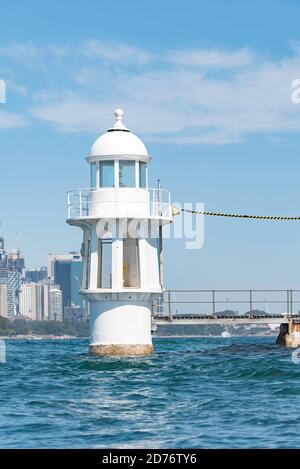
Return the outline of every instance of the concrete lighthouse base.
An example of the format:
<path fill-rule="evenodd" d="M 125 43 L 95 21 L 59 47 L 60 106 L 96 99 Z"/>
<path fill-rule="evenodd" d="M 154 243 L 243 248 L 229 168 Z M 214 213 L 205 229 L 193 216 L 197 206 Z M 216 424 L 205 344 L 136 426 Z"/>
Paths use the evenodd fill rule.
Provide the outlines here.
<path fill-rule="evenodd" d="M 300 323 L 296 323 L 292 321 L 288 322 L 290 323 L 284 323 L 280 325 L 280 331 L 278 337 L 275 344 L 285 346 L 291 348 L 296 348 L 300 346 Z"/>
<path fill-rule="evenodd" d="M 90 353 L 97 355 L 113 355 L 117 356 L 120 355 L 131 356 L 144 355 L 148 355 L 153 353 L 153 346 L 149 344 L 148 345 L 138 344 L 129 345 L 117 344 L 111 345 L 90 345 L 89 349 Z"/>
<path fill-rule="evenodd" d="M 120 355 L 127 356 L 148 355 L 153 353 L 153 349 L 151 333 L 151 302 L 135 302 L 131 304 L 127 302 L 117 301 L 95 301 L 90 303 L 90 345 L 89 349 L 90 353 L 98 355 Z"/>

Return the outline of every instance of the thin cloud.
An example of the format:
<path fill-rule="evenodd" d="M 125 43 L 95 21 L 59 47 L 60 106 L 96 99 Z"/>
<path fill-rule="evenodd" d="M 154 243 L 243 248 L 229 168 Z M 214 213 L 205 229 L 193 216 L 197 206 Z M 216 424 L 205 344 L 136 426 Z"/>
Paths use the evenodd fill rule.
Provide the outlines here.
<path fill-rule="evenodd" d="M 80 48 L 80 52 L 89 60 L 101 60 L 123 64 L 127 63 L 144 64 L 148 62 L 152 59 L 152 54 L 148 53 L 148 52 L 138 48 L 122 44 L 114 43 L 108 43 L 97 40 L 89 40 L 83 44 Z"/>
<path fill-rule="evenodd" d="M 44 54 L 44 52 L 42 48 L 34 44 L 30 43 L 11 43 L 6 45 L 0 46 L 0 57 L 7 59 L 30 66 L 36 62 L 41 59 Z"/>
<path fill-rule="evenodd" d="M 158 54 L 124 44 L 112 44 L 92 39 L 81 44 L 47 45 L 44 50 L 31 44 L 31 59 L 43 64 L 36 72 L 40 76 L 30 94 L 31 101 L 26 112 L 36 119 L 47 122 L 61 132 L 100 132 L 110 125 L 109 119 L 115 107 L 122 107 L 126 110 L 125 119 L 127 125 L 147 140 L 185 144 L 222 144 L 237 143 L 254 134 L 270 135 L 300 131 L 300 106 L 291 103 L 291 82 L 299 77 L 300 63 L 299 48 L 294 45 L 289 56 L 271 61 L 248 49 L 223 50 L 217 48 L 163 51 Z M 13 45 L 2 51 L 7 54 L 11 51 L 14 60 L 26 50 Z"/>
<path fill-rule="evenodd" d="M 9 79 L 7 81 L 7 86 L 9 90 L 13 91 L 22 96 L 27 96 L 28 92 L 28 90 L 25 86 L 18 83 L 13 80 Z"/>
<path fill-rule="evenodd" d="M 22 115 L 6 111 L 4 111 L 0 110 L 0 130 L 3 129 L 10 129 L 19 127 L 23 127 L 27 124 L 26 120 Z"/>
<path fill-rule="evenodd" d="M 193 49 L 191 50 L 187 50 L 171 51 L 166 54 L 166 61 L 183 66 L 189 66 L 213 69 L 229 69 L 248 66 L 253 62 L 253 54 L 247 49 L 243 49 L 231 52 L 229 51 L 214 49 Z"/>

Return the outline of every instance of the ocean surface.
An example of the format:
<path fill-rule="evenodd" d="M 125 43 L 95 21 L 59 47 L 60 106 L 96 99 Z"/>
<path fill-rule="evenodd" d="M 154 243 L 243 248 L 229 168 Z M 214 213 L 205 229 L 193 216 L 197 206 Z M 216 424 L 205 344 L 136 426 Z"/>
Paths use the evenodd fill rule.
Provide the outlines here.
<path fill-rule="evenodd" d="M 68 340 L 6 340 L 7 362 L 0 365 L 0 448 L 251 448 L 300 448 L 300 366 L 291 361 L 291 351 L 274 345 L 275 337 L 253 337 L 203 338 L 163 338 L 154 340 L 155 355 L 144 358 L 107 358 L 90 356 L 87 352 L 88 341 L 80 339 Z"/>

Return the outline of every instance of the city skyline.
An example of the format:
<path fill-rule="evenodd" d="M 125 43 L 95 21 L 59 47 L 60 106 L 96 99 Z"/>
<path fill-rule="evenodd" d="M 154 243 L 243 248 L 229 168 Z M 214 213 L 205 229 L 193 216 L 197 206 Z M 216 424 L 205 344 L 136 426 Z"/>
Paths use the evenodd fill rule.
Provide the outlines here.
<path fill-rule="evenodd" d="M 0 237 L 0 316 L 13 320 L 19 318 L 43 321 L 52 320 L 61 321 L 68 317 L 68 319 L 87 317 L 87 307 L 79 293 L 81 287 L 83 271 L 82 266 L 82 258 L 79 252 L 60 254 L 48 254 L 48 267 L 43 266 L 33 269 L 26 268 L 26 261 L 20 249 L 11 251 L 6 249 L 4 237 Z"/>

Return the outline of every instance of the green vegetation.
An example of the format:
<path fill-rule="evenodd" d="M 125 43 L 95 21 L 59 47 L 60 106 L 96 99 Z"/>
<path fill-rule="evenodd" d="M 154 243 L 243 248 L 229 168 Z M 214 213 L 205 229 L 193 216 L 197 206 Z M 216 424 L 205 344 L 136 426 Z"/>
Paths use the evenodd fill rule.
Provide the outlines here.
<path fill-rule="evenodd" d="M 63 321 L 65 322 L 53 321 L 34 321 L 22 319 L 15 319 L 13 322 L 6 318 L 0 316 L 0 336 L 29 335 L 33 334 L 38 335 L 70 335 L 78 337 L 89 337 L 89 321 L 79 322 Z"/>

